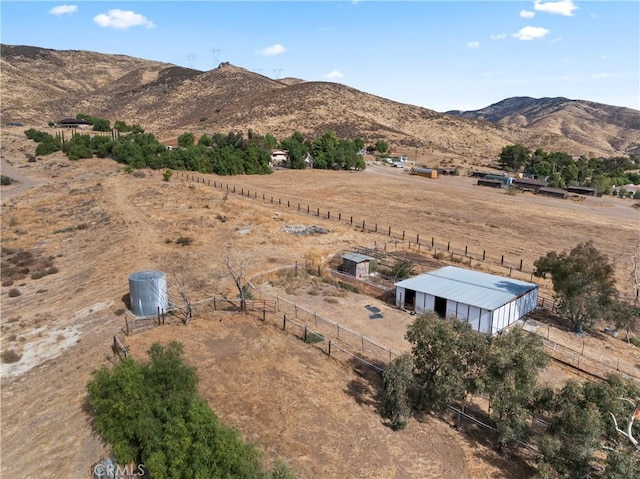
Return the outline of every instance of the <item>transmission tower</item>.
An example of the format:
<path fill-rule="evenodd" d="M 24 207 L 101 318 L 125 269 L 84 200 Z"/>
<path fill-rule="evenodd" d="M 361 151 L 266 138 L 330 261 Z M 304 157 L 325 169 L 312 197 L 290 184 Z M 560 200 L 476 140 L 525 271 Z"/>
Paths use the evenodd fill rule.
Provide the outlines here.
<path fill-rule="evenodd" d="M 283 69 L 275 69 L 273 70 L 274 74 L 274 78 L 276 79 L 280 77 L 280 75 L 283 71 Z"/>
<path fill-rule="evenodd" d="M 194 68 L 196 55 L 194 54 L 188 54 L 187 57 L 189 65 L 189 67 L 193 69 Z"/>

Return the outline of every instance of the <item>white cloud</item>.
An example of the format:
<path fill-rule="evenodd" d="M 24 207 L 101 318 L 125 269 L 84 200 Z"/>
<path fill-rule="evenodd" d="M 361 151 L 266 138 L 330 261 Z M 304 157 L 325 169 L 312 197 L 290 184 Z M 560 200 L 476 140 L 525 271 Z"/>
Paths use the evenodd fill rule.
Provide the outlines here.
<path fill-rule="evenodd" d="M 143 15 L 134 12 L 117 9 L 113 9 L 104 14 L 99 14 L 93 18 L 94 22 L 100 26 L 105 28 L 124 29 L 137 26 L 144 26 L 148 28 L 154 28 L 155 26 L 152 21 L 148 19 Z"/>
<path fill-rule="evenodd" d="M 579 8 L 573 4 L 573 0 L 562 0 L 553 2 L 553 1 L 543 3 L 538 0 L 534 0 L 534 10 L 548 13 L 561 15 L 566 16 L 573 16 L 573 12 Z"/>
<path fill-rule="evenodd" d="M 467 42 L 467 47 L 474 49 L 476 49 L 480 47 L 480 42 L 478 41 Z"/>
<path fill-rule="evenodd" d="M 517 32 L 511 35 L 520 40 L 527 41 L 542 38 L 551 32 L 543 27 L 538 27 L 526 26 L 521 29 Z"/>
<path fill-rule="evenodd" d="M 283 54 L 286 50 L 286 49 L 283 45 L 279 44 L 275 44 L 262 49 L 264 50 L 257 51 L 258 54 L 266 56 L 273 56 Z"/>
<path fill-rule="evenodd" d="M 48 13 L 54 15 L 68 15 L 72 14 L 76 12 L 78 8 L 76 5 L 61 5 L 54 7 L 49 10 Z"/>
<path fill-rule="evenodd" d="M 599 74 L 595 74 L 590 77 L 596 79 L 607 78 L 613 78 L 617 77 L 617 75 L 608 73 L 601 73 Z"/>
<path fill-rule="evenodd" d="M 519 15 L 523 18 L 532 18 L 535 16 L 535 12 L 526 10 L 522 10 Z"/>
<path fill-rule="evenodd" d="M 330 80 L 334 80 L 339 79 L 344 77 L 344 74 L 337 70 L 332 70 L 331 72 L 324 75 L 325 78 Z"/>
<path fill-rule="evenodd" d="M 495 40 L 501 40 L 506 38 L 507 36 L 507 34 L 505 33 L 501 34 L 498 34 L 490 35 L 490 39 Z"/>

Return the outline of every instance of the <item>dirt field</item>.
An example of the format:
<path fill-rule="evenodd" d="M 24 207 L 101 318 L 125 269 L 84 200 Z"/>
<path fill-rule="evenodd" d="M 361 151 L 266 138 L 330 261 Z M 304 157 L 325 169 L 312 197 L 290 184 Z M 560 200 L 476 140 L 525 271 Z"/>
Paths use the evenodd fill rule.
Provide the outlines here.
<path fill-rule="evenodd" d="M 403 174 L 402 170 L 374 165 L 365 172 L 278 171 L 270 176 L 221 178 L 224 182 L 259 194 L 254 200 L 175 176 L 164 183 L 160 172 L 125 174 L 120 164 L 98 159 L 70 162 L 59 153 L 30 164 L 25 157 L 36 147 L 17 132 L 2 131 L 2 157 L 35 184 L 13 196 L 2 188 L 2 248 L 25 250 L 50 259 L 58 272 L 33 280 L 29 275 L 1 287 L 2 352 L 13 351 L 21 360 L 1 365 L 2 476 L 37 477 L 54 473 L 61 477 L 87 477 L 91 466 L 104 452 L 83 411 L 84 387 L 93 369 L 109 363 L 111 338 L 123 328 L 123 297 L 128 291 L 128 275 L 139 270 L 160 269 L 169 273 L 170 290 L 173 273 L 185 274 L 193 298 L 236 294 L 222 270 L 221 259 L 227 251 L 242 252 L 253 259 L 252 274 L 307 259 L 322 265 L 336 252 L 360 245 L 381 247 L 389 238 L 348 225 L 347 216 L 426 238 L 434 235 L 437 242 L 519 260 L 522 256 L 526 265 L 548 250 L 568 249 L 590 238 L 616 262 L 620 286 L 631 293 L 630 255 L 638 239 L 638 212 L 629 201 L 607 198 L 588 198 L 577 203 L 523 194 L 513 195 L 475 186 L 470 178 L 442 178 L 435 181 Z M 180 339 L 202 375 L 202 391 L 219 415 L 259 445 L 269 458 L 275 455 L 294 465 L 303 477 L 523 477 L 523 472 L 493 453 L 490 447 L 470 441 L 439 421 L 415 422 L 403 433 L 391 433 L 377 412 L 371 384 L 346 365 L 329 359 L 290 336 L 249 319 L 205 315 L 186 328 L 169 326 L 128 338 L 134 356 L 142 355 L 152 340 Z M 405 315 L 389 307 L 382 322 L 369 320 L 363 307 L 372 300 L 365 298 L 357 306 L 364 316 L 351 326 L 390 344 L 403 341 L 403 328 L 383 328 L 384 321 Z M 327 295 L 293 294 L 299 301 L 312 299 L 319 312 L 341 322 L 346 318 L 341 302 L 326 302 Z M 331 233 L 299 237 L 283 232 L 284 225 L 324 225 Z M 319 217 L 296 212 L 297 203 L 324 211 Z M 175 240 L 188 237 L 194 242 L 182 247 Z M 344 221 L 334 221 L 339 212 Z M 8 296 L 14 288 L 20 295 Z M 332 220 L 323 215 L 330 209 Z"/>

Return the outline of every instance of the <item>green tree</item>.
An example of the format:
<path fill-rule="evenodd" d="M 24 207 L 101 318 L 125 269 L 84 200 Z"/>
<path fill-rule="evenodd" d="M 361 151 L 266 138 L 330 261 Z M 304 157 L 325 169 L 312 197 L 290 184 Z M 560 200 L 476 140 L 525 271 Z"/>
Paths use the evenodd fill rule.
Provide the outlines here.
<path fill-rule="evenodd" d="M 391 426 L 394 430 L 399 430 L 405 428 L 411 415 L 412 408 L 409 395 L 409 391 L 413 381 L 413 359 L 411 354 L 406 353 L 396 358 L 395 358 L 383 373 L 384 389 L 384 401 L 386 413 L 390 420 Z"/>
<path fill-rule="evenodd" d="M 640 327 L 640 308 L 634 307 L 628 303 L 618 298 L 614 298 L 606 311 L 605 319 L 614 325 L 617 330 L 625 331 L 627 342 L 630 342 L 630 336 L 632 332 L 636 332 Z"/>
<path fill-rule="evenodd" d="M 550 359 L 544 351 L 541 337 L 526 333 L 520 326 L 492 339 L 487 358 L 487 368 L 485 378 L 485 391 L 489 396 L 491 407 L 491 416 L 497 423 L 499 447 L 512 445 L 518 441 L 525 441 L 530 433 L 528 425 L 535 407 L 535 401 L 541 394 L 537 379 L 539 374 L 548 364 Z"/>
<path fill-rule="evenodd" d="M 110 369 L 103 368 L 95 372 L 92 379 L 87 386 L 95 431 L 109 444 L 116 460 L 119 464 L 136 463 L 145 465 L 150 477 L 195 478 L 201 479 L 234 477 L 264 479 L 280 477 L 291 478 L 291 473 L 280 463 L 271 473 L 262 467 L 260 453 L 253 445 L 244 443 L 238 432 L 221 424 L 216 415 L 197 394 L 198 377 L 194 368 L 184 363 L 182 346 L 175 341 L 165 346 L 156 343 L 148 350 L 149 360 L 141 362 L 129 358 Z"/>
<path fill-rule="evenodd" d="M 397 259 L 391 269 L 391 274 L 395 280 L 400 280 L 405 279 L 415 274 L 414 271 L 414 266 L 413 262 L 407 259 Z"/>
<path fill-rule="evenodd" d="M 412 346 L 411 350 L 414 362 L 414 376 L 419 395 L 417 407 L 427 411 L 443 410 L 455 400 L 463 401 L 470 394 L 475 394 L 481 391 L 485 368 L 488 340 L 487 336 L 474 332 L 469 325 L 454 318 L 441 319 L 435 312 L 428 312 L 415 319 L 408 329 L 406 337 Z"/>
<path fill-rule="evenodd" d="M 178 138 L 178 146 L 182 147 L 183 148 L 188 148 L 194 146 L 195 142 L 195 138 L 193 134 L 189 132 L 181 134 Z"/>
<path fill-rule="evenodd" d="M 535 276 L 544 278 L 551 274 L 558 311 L 560 315 L 570 321 L 576 331 L 581 331 L 583 326 L 590 326 L 596 321 L 604 317 L 615 293 L 615 281 L 613 268 L 608 259 L 596 249 L 591 241 L 577 245 L 569 254 L 563 253 L 550 252 L 534 261 L 536 267 Z"/>
<path fill-rule="evenodd" d="M 375 143 L 375 148 L 380 154 L 384 155 L 388 150 L 388 143 L 382 140 L 380 140 Z"/>
<path fill-rule="evenodd" d="M 502 168 L 513 171 L 518 171 L 530 162 L 531 154 L 529 149 L 520 144 L 510 145 L 503 147 L 499 157 L 499 163 Z"/>
<path fill-rule="evenodd" d="M 553 416 L 550 421 L 547 433 L 540 442 L 540 448 L 544 461 L 548 464 L 564 478 L 573 479 L 581 478 L 591 471 L 594 461 L 594 452 L 600 448 L 604 425 L 598 408 L 591 402 L 585 400 L 581 385 L 577 382 L 570 379 L 553 400 L 551 409 Z"/>
<path fill-rule="evenodd" d="M 284 139 L 281 143 L 281 148 L 287 150 L 291 169 L 303 169 L 306 167 L 305 160 L 309 152 L 309 148 L 304 139 L 301 133 L 296 131 L 291 137 Z"/>

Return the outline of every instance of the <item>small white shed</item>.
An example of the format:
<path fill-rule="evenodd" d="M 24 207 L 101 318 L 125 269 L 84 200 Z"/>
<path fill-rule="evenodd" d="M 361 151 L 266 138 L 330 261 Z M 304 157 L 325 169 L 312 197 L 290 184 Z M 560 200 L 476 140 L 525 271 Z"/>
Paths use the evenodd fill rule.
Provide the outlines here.
<path fill-rule="evenodd" d="M 535 309 L 537 305 L 538 285 L 501 276 L 449 266 L 396 283 L 396 306 L 419 313 L 434 311 L 442 317 L 456 316 L 459 320 L 469 323 L 474 330 L 490 334 L 495 334 Z"/>

